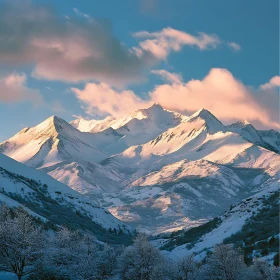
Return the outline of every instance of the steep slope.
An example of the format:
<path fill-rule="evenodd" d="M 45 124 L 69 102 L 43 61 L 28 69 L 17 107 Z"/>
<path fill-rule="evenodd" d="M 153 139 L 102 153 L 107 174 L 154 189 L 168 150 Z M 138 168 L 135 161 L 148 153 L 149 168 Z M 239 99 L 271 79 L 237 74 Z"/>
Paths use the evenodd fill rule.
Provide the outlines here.
<path fill-rule="evenodd" d="M 105 145 L 110 145 L 118 139 L 122 137 L 111 128 L 107 129 L 100 135 L 95 135 L 88 133 L 79 131 L 60 118 L 54 116 L 49 118 L 40 124 L 34 127 L 24 129 L 14 136 L 6 141 L 0 144 L 0 151 L 8 156 L 29 166 L 42 169 L 61 182 L 83 193 L 91 193 L 91 191 L 105 190 L 110 191 L 116 190 L 122 188 L 121 178 L 113 170 L 111 171 L 96 163 L 110 156 L 105 153 L 101 150 L 107 146 Z"/>
<path fill-rule="evenodd" d="M 197 112 L 174 128 L 169 129 L 150 142 L 137 146 L 130 147 L 122 153 L 111 158 L 101 163 L 108 168 L 116 166 L 116 162 L 124 166 L 135 166 L 135 172 L 129 176 L 130 185 L 117 196 L 109 195 L 106 200 L 109 204 L 105 204 L 115 216 L 122 220 L 146 230 L 151 229 L 155 232 L 164 232 L 197 224 L 202 220 L 213 218 L 232 204 L 236 203 L 254 193 L 276 184 L 280 174 L 280 155 L 257 145 L 247 140 L 238 133 L 230 131 L 209 112 L 203 109 Z M 125 168 L 118 167 L 119 172 L 124 176 Z M 114 205 L 109 205 L 113 201 Z"/>
<path fill-rule="evenodd" d="M 172 250 L 171 255 L 173 257 L 188 255 L 194 253 L 201 257 L 205 256 L 208 250 L 211 250 L 215 245 L 223 243 L 233 243 L 238 246 L 242 245 L 246 257 L 253 254 L 259 256 L 264 256 L 261 251 L 265 248 L 270 249 L 272 259 L 278 248 L 277 244 L 273 250 L 268 241 L 273 237 L 277 238 L 279 231 L 278 211 L 279 207 L 279 191 L 278 186 L 274 185 L 250 197 L 245 199 L 237 205 L 226 211 L 223 215 L 200 227 L 183 232 L 174 233 L 172 240 L 162 240 L 162 248 L 166 250 Z M 247 241 L 246 236 L 251 237 L 251 244 L 253 249 L 255 245 L 255 251 L 248 252 L 246 248 Z M 266 214 L 268 220 L 263 220 Z"/>
<path fill-rule="evenodd" d="M 265 142 L 269 144 L 279 153 L 280 153 L 280 133 L 272 129 L 267 131 L 265 130 L 258 130 L 259 135 L 260 135 Z"/>
<path fill-rule="evenodd" d="M 235 157 L 246 149 L 252 146 L 252 144 L 239 135 L 228 131 L 209 111 L 203 109 L 197 112 L 185 120 L 175 127 L 169 129 L 161 134 L 153 140 L 141 145 L 131 147 L 113 158 L 123 164 L 134 165 L 144 168 L 143 166 L 150 166 L 155 169 L 147 170 L 152 171 L 158 169 L 167 164 L 185 159 L 192 160 L 206 159 L 213 162 L 226 164 L 231 162 Z"/>
<path fill-rule="evenodd" d="M 52 116 L 37 126 L 23 129 L 17 134 L 8 140 L 0 144 L 0 151 L 5 154 L 13 158 L 30 166 L 37 167 L 47 166 L 58 163 L 64 160 L 77 159 L 93 162 L 97 162 L 109 157 L 105 153 L 95 148 L 92 143 L 93 139 L 92 135 L 87 133 L 83 133 L 77 130 L 63 120 L 55 116 Z"/>
<path fill-rule="evenodd" d="M 77 162 L 71 161 L 63 161 L 63 162 L 50 166 L 41 169 L 57 180 L 69 186 L 80 193 L 85 194 L 90 197 L 97 196 L 105 192 L 117 192 L 124 188 L 125 184 L 123 179 L 118 173 L 113 170 L 109 170 L 106 168 L 97 164 L 84 161 Z"/>
<path fill-rule="evenodd" d="M 245 139 L 248 141 L 267 149 L 273 151 L 277 153 L 280 153 L 280 134 L 277 132 L 273 130 L 268 131 L 264 131 L 256 130 L 249 122 L 245 121 L 239 121 L 239 122 L 232 124 L 228 126 L 227 127 L 228 130 L 239 134 L 240 135 Z"/>
<path fill-rule="evenodd" d="M 70 226 L 69 227 L 90 230 L 99 236 L 97 237 L 102 239 L 102 235 L 106 234 L 106 230 L 114 228 L 128 233 L 130 229 L 104 209 L 97 206 L 98 203 L 88 199 L 65 185 L 55 180 L 43 172 L 26 166 L 0 153 L 0 201 L 4 202 L 12 206 L 23 205 L 32 214 L 36 215 L 44 220 L 54 224 Z"/>

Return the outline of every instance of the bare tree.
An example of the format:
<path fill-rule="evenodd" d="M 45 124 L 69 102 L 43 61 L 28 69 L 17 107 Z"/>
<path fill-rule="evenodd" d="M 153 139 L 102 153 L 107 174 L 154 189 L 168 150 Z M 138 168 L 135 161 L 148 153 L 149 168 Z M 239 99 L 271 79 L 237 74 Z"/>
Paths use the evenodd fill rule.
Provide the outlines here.
<path fill-rule="evenodd" d="M 95 238 L 91 235 L 88 234 L 84 235 L 77 231 L 71 231 L 66 228 L 61 228 L 58 232 L 54 234 L 50 234 L 48 241 L 48 247 L 45 252 L 44 259 L 42 266 L 45 271 L 51 271 L 56 273 L 54 274 L 64 277 L 73 277 L 76 279 L 92 279 L 96 274 L 96 250 Z"/>
<path fill-rule="evenodd" d="M 240 280 L 240 274 L 246 269 L 246 265 L 244 264 L 243 255 L 239 251 L 234 249 L 231 245 L 219 245 L 214 248 L 213 254 L 207 259 L 207 263 L 205 266 L 206 270 L 205 271 L 205 279 L 214 280 Z"/>
<path fill-rule="evenodd" d="M 96 269 L 97 267 L 97 278 L 95 279 L 101 280 L 105 280 L 109 279 L 114 276 L 117 272 L 118 265 L 118 261 L 123 251 L 123 247 L 111 247 L 106 244 L 105 245 L 103 249 L 103 250 L 99 252 L 97 262 Z"/>
<path fill-rule="evenodd" d="M 18 208 L 14 210 L 9 209 L 6 205 L 2 205 L 0 211 L 0 270 L 12 272 L 16 274 L 19 280 L 24 276 L 30 274 L 34 269 L 35 262 L 41 257 L 44 240 L 43 234 L 41 230 L 33 221 L 30 215 L 26 211 L 21 208 Z"/>
<path fill-rule="evenodd" d="M 262 260 L 258 259 L 254 259 L 253 264 L 249 269 L 249 271 L 247 279 L 250 280 L 276 280 L 280 279 L 280 273 L 279 268 L 269 265 L 268 263 Z"/>
<path fill-rule="evenodd" d="M 152 280 L 153 273 L 158 264 L 162 262 L 162 257 L 158 249 L 157 249 L 150 243 L 145 235 L 139 234 L 135 240 L 133 246 L 126 248 L 123 253 L 121 258 L 120 265 L 120 272 L 122 280 Z"/>
<path fill-rule="evenodd" d="M 177 279 L 180 280 L 194 280 L 199 279 L 200 274 L 201 270 L 201 264 L 195 261 L 194 259 L 195 255 L 193 253 L 192 255 L 185 257 L 178 261 L 177 266 L 177 272 L 178 274 Z"/>

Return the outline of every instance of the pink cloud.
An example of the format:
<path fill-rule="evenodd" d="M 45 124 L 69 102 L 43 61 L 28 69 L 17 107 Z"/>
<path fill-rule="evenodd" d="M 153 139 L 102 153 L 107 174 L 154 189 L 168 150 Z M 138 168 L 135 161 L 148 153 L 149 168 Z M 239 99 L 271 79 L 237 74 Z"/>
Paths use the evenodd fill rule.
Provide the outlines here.
<path fill-rule="evenodd" d="M 157 86 L 150 94 L 151 99 L 170 109 L 190 113 L 205 107 L 220 119 L 228 123 L 239 120 L 246 120 L 269 127 L 280 128 L 276 115 L 279 114 L 279 108 L 273 108 L 269 102 L 264 103 L 263 98 L 274 100 L 279 97 L 276 92 L 270 93 L 270 96 L 265 95 L 266 91 L 260 93 L 260 89 L 253 89 L 243 84 L 239 81 L 226 69 L 214 68 L 209 73 L 203 80 L 192 80 L 186 83 L 180 84 L 166 84 Z M 262 98 L 259 97 L 261 93 Z"/>
<path fill-rule="evenodd" d="M 200 50 L 204 50 L 208 48 L 214 48 L 221 43 L 220 39 L 217 35 L 213 34 L 209 35 L 210 34 L 201 33 L 197 36 L 192 35 L 188 33 L 168 27 L 158 32 L 152 32 L 142 31 L 134 33 L 135 38 L 143 38 L 147 40 L 139 42 L 140 49 L 151 53 L 160 60 L 165 60 L 171 51 L 177 52 L 181 50 L 183 46 L 189 45 L 192 46 L 197 46 Z"/>
<path fill-rule="evenodd" d="M 175 73 L 171 73 L 165 70 L 152 70 L 151 73 L 161 76 L 163 79 L 169 82 L 177 84 L 181 84 L 183 82 L 182 77 L 180 74 Z"/>
<path fill-rule="evenodd" d="M 269 82 L 265 84 L 264 84 L 260 87 L 265 90 L 268 89 L 272 89 L 280 86 L 280 76 L 273 76 L 275 77 L 271 78 Z"/>
<path fill-rule="evenodd" d="M 36 105 L 38 105 L 42 103 L 42 99 L 38 91 L 33 89 L 28 88 L 26 85 L 26 81 L 27 79 L 25 74 L 24 74 L 13 73 L 6 76 L 1 77 L 0 80 L 0 101 L 3 102 L 8 103 L 27 100 L 30 101 Z"/>
<path fill-rule="evenodd" d="M 116 37 L 110 22 L 93 18 L 75 8 L 73 17 L 67 16 L 63 18 L 48 7 L 39 5 L 34 5 L 29 1 L 20 1 L 14 5 L 7 2 L 0 4 L 0 26 L 4 26 L 0 30 L 0 61 L 3 66 L 16 66 L 23 65 L 33 68 L 33 76 L 39 79 L 56 80 L 73 83 L 94 81 L 103 82 L 119 87 L 144 80 L 147 72 L 161 61 L 166 59 L 171 52 L 178 52 L 185 46 L 195 46 L 201 50 L 215 48 L 224 41 L 214 34 L 199 33 L 195 35 L 168 27 L 156 32 L 141 31 L 133 34 L 140 41 L 134 46 L 127 46 Z M 155 0 L 147 2 L 158 4 Z"/>
<path fill-rule="evenodd" d="M 72 88 L 72 90 L 81 103 L 85 106 L 86 112 L 90 115 L 110 115 L 115 117 L 119 117 L 129 112 L 132 112 L 140 108 L 148 107 L 152 102 L 143 100 L 133 93 L 135 92 L 129 90 L 117 91 L 112 88 L 108 85 L 104 83 L 97 84 L 95 83 L 88 83 L 83 90 Z"/>
<path fill-rule="evenodd" d="M 89 114 L 108 114 L 117 117 L 141 108 L 147 107 L 152 103 L 156 102 L 160 104 L 165 108 L 187 114 L 190 114 L 202 108 L 205 108 L 212 112 L 218 118 L 226 123 L 242 120 L 247 120 L 260 127 L 280 128 L 279 121 L 279 93 L 275 90 L 265 90 L 261 87 L 256 89 L 245 85 L 239 81 L 226 69 L 213 68 L 203 80 L 192 80 L 185 83 L 177 76 L 164 70 L 157 70 L 156 73 L 162 75 L 169 83 L 156 86 L 149 94 L 149 100 L 143 100 L 129 90 L 121 91 L 116 91 L 104 83 L 100 84 L 89 83 L 83 90 L 76 89 L 72 89 L 76 96 L 83 104 Z M 278 79 L 273 79 L 273 84 L 278 83 Z"/>

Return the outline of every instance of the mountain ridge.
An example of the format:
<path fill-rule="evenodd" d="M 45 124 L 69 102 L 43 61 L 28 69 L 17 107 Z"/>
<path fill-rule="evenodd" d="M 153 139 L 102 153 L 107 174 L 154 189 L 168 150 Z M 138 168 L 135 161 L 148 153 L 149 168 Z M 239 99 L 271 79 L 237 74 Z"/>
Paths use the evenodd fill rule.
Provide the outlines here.
<path fill-rule="evenodd" d="M 118 218 L 146 231 L 156 232 L 170 230 L 198 223 L 203 220 L 216 216 L 233 202 L 237 202 L 256 191 L 260 191 L 278 182 L 280 172 L 277 163 L 280 159 L 280 138 L 276 131 L 261 131 L 254 128 L 250 123 L 242 121 L 229 125 L 225 125 L 206 109 L 201 109 L 189 116 L 168 110 L 155 103 L 151 107 L 138 110 L 119 119 L 108 117 L 103 120 L 82 121 L 71 121 L 72 126 L 54 115 L 34 128 L 27 128 L 6 141 L 0 144 L 0 151 L 26 164 L 40 169 L 88 197 L 98 201 L 100 206 L 105 207 Z M 31 146 L 38 150 L 32 156 L 23 153 Z M 215 190 L 217 195 L 207 201 L 207 192 Z M 199 211 L 193 209 L 203 201 L 204 208 Z M 211 211 L 211 203 L 217 207 L 218 211 Z M 170 171 L 170 180 L 164 177 Z M 24 138 L 30 139 L 29 143 L 25 143 Z M 146 184 L 147 180 L 155 183 Z M 209 176 L 201 177 L 202 173 Z M 247 185 L 244 192 L 242 187 Z M 218 205 L 219 201 L 226 202 Z M 215 176 L 210 175 L 211 170 Z M 158 221 L 153 223 L 155 217 Z M 249 177 L 245 177 L 246 171 Z"/>

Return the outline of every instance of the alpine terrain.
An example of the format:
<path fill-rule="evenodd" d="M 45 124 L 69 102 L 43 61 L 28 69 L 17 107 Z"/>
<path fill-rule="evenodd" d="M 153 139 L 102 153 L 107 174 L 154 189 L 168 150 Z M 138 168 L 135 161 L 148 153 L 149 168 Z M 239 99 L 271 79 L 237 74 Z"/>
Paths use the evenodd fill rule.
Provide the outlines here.
<path fill-rule="evenodd" d="M 165 233 L 186 229 L 200 225 L 222 214 L 232 205 L 237 205 L 245 199 L 273 189 L 279 184 L 280 166 L 280 133 L 273 130 L 257 130 L 249 122 L 242 121 L 226 126 L 207 110 L 202 109 L 189 116 L 168 110 L 156 103 L 147 109 L 142 109 L 117 119 L 110 117 L 100 120 L 76 119 L 69 123 L 54 115 L 35 127 L 25 128 L 9 139 L 0 144 L 1 157 L 6 160 L 5 155 L 38 170 L 31 173 L 41 174 L 46 173 L 63 184 L 52 181 L 54 185 L 52 195 L 57 196 L 56 192 L 68 193 L 72 196 L 94 205 L 86 207 L 86 212 L 97 211 L 104 213 L 103 207 L 121 221 L 143 231 L 154 234 Z M 117 224 L 116 219 L 106 213 L 108 219 L 101 221 L 104 225 L 108 223 Z M 7 196 L 8 190 L 4 190 L 3 195 Z M 45 175 L 47 181 L 51 180 L 49 176 Z M 66 197 L 67 201 L 76 201 Z M 20 188 L 14 193 L 21 193 Z M 6 169 L 2 163 L 1 168 Z"/>

